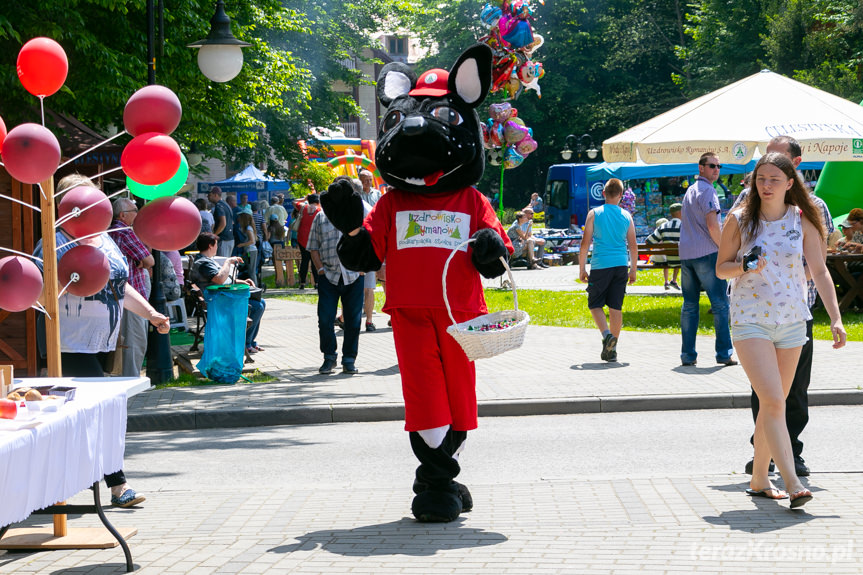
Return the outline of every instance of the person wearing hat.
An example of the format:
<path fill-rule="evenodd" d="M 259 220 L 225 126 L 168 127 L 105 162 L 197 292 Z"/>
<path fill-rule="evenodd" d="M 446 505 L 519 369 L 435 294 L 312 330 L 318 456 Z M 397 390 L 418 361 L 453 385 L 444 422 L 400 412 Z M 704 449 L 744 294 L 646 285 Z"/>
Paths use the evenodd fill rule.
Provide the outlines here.
<path fill-rule="evenodd" d="M 854 208 L 849 213 L 845 220 L 839 224 L 843 231 L 844 237 L 837 242 L 837 247 L 844 251 L 855 253 L 859 253 L 863 252 L 863 209 L 859 208 Z"/>
<path fill-rule="evenodd" d="M 671 219 L 666 220 L 662 224 L 657 220 L 657 227 L 652 234 L 645 239 L 645 243 L 649 244 L 668 243 L 674 243 L 679 244 L 680 238 L 681 217 L 682 203 L 674 203 L 669 208 Z M 665 282 L 664 283 L 665 290 L 672 288 L 680 290 L 677 280 L 680 270 L 680 259 L 679 255 L 666 255 L 663 262 L 665 266 L 663 269 Z M 672 280 L 669 282 L 669 267 L 673 270 Z"/>

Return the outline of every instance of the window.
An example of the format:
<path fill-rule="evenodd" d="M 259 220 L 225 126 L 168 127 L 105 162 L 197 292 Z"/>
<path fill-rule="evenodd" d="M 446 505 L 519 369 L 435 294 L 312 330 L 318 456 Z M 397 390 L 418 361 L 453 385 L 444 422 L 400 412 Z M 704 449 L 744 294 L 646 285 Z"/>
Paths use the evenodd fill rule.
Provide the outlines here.
<path fill-rule="evenodd" d="M 569 209 L 569 186 L 570 182 L 566 180 L 553 180 L 548 183 L 546 191 L 547 193 L 548 204 L 553 207 L 560 209 Z"/>
<path fill-rule="evenodd" d="M 392 54 L 401 55 L 406 53 L 405 46 L 405 38 L 390 37 L 388 40 L 389 53 Z"/>

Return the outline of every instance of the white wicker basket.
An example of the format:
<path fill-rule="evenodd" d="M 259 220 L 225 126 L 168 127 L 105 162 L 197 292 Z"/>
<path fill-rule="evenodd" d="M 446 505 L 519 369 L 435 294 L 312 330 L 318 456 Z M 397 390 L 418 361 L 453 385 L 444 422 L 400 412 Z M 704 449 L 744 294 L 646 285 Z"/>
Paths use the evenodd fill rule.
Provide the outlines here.
<path fill-rule="evenodd" d="M 479 359 L 488 358 L 519 347 L 522 345 L 527 326 L 530 319 L 527 313 L 518 309 L 516 286 L 510 269 L 504 257 L 500 258 L 506 269 L 512 287 L 515 310 L 506 310 L 483 315 L 461 323 L 456 323 L 448 299 L 446 279 L 449 265 L 456 252 L 474 240 L 468 239 L 455 248 L 446 260 L 442 277 L 443 296 L 449 316 L 453 324 L 447 328 L 447 332 L 460 344 L 469 360 L 473 361 Z M 517 320 L 515 324 L 504 329 L 489 331 L 479 331 L 475 329 L 485 325 L 494 324 L 506 320 Z"/>

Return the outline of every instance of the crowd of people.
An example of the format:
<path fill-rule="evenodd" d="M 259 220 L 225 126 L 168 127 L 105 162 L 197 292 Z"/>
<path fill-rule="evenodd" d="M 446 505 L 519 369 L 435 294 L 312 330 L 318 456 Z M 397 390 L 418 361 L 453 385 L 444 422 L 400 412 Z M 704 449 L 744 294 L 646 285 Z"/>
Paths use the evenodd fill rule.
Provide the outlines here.
<path fill-rule="evenodd" d="M 752 386 L 754 457 L 745 467 L 751 477 L 749 495 L 775 499 L 790 498 L 793 508 L 805 504 L 813 495 L 798 479 L 808 474 L 799 437 L 808 420 L 807 392 L 812 364 L 812 308 L 819 293 L 830 319 L 835 348 L 843 346 L 846 339 L 833 283 L 825 264 L 828 237 L 836 238 L 828 207 L 806 188 L 795 168 L 801 161 L 799 145 L 789 137 L 774 138 L 751 175 L 751 186 L 742 192 L 723 223 L 714 185 L 721 167 L 714 153 L 701 155 L 698 177 L 645 241 L 649 243 L 679 243 L 679 254 L 660 261 L 665 270 L 665 289 L 680 289 L 683 296 L 680 319 L 682 366 L 696 366 L 700 292 L 706 292 L 714 321 L 714 362 L 726 366 L 741 364 Z M 187 279 L 201 289 L 237 281 L 258 289 L 262 262 L 274 246 L 294 245 L 300 249 L 299 289 L 309 281 L 317 289 L 318 337 L 323 360 L 319 374 L 333 373 L 340 361 L 334 324 L 342 327 L 341 372 L 356 375 L 359 340 L 364 315 L 366 331 L 374 331 L 374 290 L 382 274 L 353 272 L 342 265 L 337 248 L 342 235 L 328 220 L 315 193 L 294 204 L 280 196 L 251 203 L 245 193 L 238 199 L 214 186 L 197 204 L 202 221 Z M 140 376 L 149 326 L 166 333 L 171 321 L 148 304 L 154 257 L 132 228 L 139 207 L 131 199 L 119 198 L 113 202 L 114 219 L 108 232 L 78 243 L 97 246 L 111 263 L 111 279 L 100 293 L 84 299 L 66 293 L 60 309 L 75 310 L 61 325 L 62 363 L 66 375 L 99 376 L 114 369 L 108 356 L 122 346 L 118 373 Z M 636 282 L 638 255 L 633 217 L 622 205 L 626 195 L 622 181 L 612 178 L 603 189 L 604 204 L 588 212 L 582 242 L 579 260 L 579 279 L 587 283 L 588 308 L 601 335 L 601 360 L 617 362 L 626 287 Z M 506 230 L 515 250 L 511 258 L 525 258 L 529 269 L 545 268 L 543 240 L 532 235 L 532 218 L 543 202 L 536 193 Z M 168 300 L 180 299 L 185 278 L 179 252 L 168 252 L 161 259 L 161 286 Z M 840 227 L 842 237 L 832 245 L 847 252 L 863 251 L 863 209 L 852 210 Z M 333 183 L 345 181 L 357 192 L 368 215 L 381 197 L 370 172 L 361 169 L 358 179 L 340 175 Z M 250 298 L 245 344 L 247 355 L 263 351 L 256 338 L 267 305 L 261 298 Z M 137 505 L 144 497 L 128 487 L 122 472 L 106 477 L 115 505 Z M 93 185 L 87 177 L 69 176 L 57 184 L 60 191 L 79 185 Z M 784 491 L 772 484 L 767 471 L 776 463 L 784 480 Z M 58 245 L 69 243 L 71 238 L 61 227 L 57 232 Z M 235 266 L 242 266 L 246 272 L 237 277 Z"/>

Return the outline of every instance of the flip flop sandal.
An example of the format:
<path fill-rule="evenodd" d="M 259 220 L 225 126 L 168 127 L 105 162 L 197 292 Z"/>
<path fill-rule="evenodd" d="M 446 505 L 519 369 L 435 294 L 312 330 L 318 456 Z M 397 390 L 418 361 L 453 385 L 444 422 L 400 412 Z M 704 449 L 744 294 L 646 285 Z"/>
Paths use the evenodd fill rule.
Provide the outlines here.
<path fill-rule="evenodd" d="M 746 489 L 746 494 L 752 497 L 762 497 L 775 500 L 787 499 L 789 495 L 778 488 L 772 487 L 771 488 L 761 489 L 763 490 Z M 770 493 L 773 492 L 782 495 L 775 495 Z M 793 499 L 792 504 L 793 506 Z"/>

